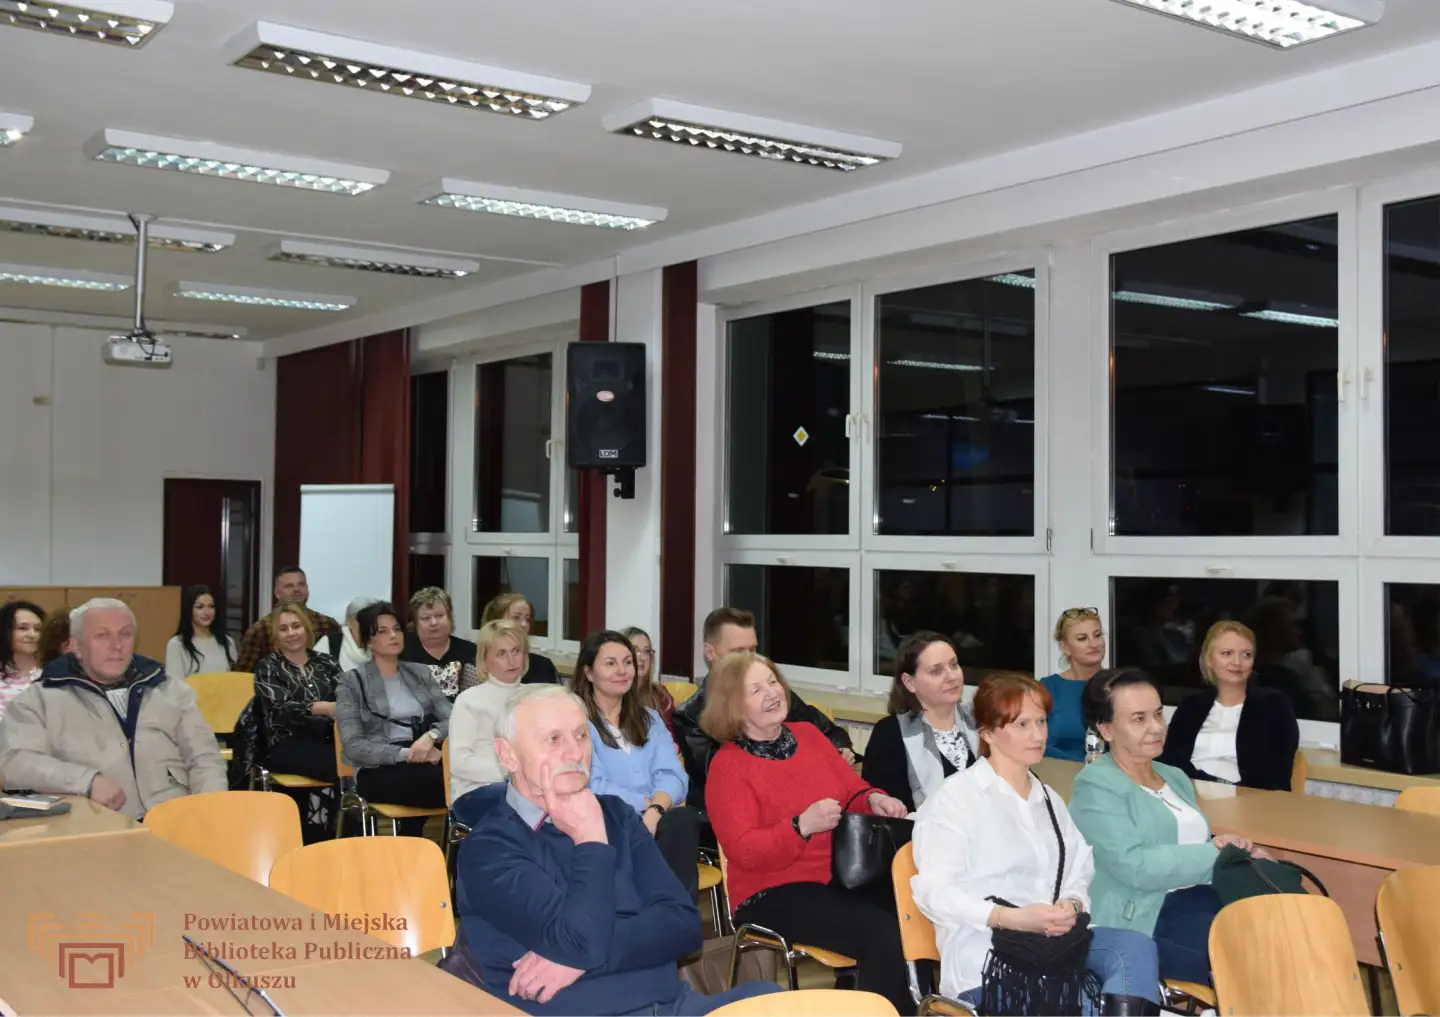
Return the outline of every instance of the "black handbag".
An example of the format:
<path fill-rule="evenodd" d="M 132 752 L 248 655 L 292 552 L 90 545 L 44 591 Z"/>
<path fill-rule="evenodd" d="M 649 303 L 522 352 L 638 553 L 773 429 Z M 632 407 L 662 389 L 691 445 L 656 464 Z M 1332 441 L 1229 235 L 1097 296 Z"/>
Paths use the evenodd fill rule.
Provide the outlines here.
<path fill-rule="evenodd" d="M 1412 775 L 1440 773 L 1440 695 L 1434 688 L 1426 688 L 1350 683 L 1341 692 L 1341 724 L 1340 731 L 1341 761 L 1346 764 Z"/>
<path fill-rule="evenodd" d="M 875 788 L 866 787 L 847 800 L 839 822 L 832 834 L 831 867 L 831 882 L 848 890 L 856 890 L 881 880 L 889 880 L 893 861 L 900 848 L 909 843 L 913 833 L 913 820 L 897 819 L 850 812 L 849 807 L 859 795 L 875 793 Z"/>

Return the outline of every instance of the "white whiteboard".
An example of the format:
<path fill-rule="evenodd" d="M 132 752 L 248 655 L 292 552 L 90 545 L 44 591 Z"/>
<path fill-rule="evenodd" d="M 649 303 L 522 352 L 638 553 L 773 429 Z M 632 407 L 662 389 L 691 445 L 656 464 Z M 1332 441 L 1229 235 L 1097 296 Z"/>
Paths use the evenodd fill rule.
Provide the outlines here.
<path fill-rule="evenodd" d="M 309 607 L 343 622 L 348 603 L 359 596 L 390 600 L 393 572 L 394 530 L 394 486 L 389 484 L 367 485 L 301 485 L 300 567 L 305 571 L 309 589 Z"/>

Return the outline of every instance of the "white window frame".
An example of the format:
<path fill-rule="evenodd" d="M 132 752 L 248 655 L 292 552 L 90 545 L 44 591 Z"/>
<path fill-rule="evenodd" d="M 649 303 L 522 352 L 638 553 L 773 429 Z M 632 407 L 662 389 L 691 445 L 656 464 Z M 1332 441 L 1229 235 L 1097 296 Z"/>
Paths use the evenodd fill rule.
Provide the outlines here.
<path fill-rule="evenodd" d="M 1113 638 L 1115 608 L 1110 590 L 1112 578 L 1263 580 L 1325 581 L 1337 583 L 1339 622 L 1338 686 L 1362 673 L 1363 631 L 1360 608 L 1360 565 L 1357 559 L 1332 556 L 1297 557 L 1292 555 L 1271 557 L 1209 556 L 1113 555 L 1093 560 L 1100 566 L 1096 571 L 1104 584 L 1104 599 L 1099 605 L 1106 623 L 1107 636 Z M 1340 728 L 1337 722 L 1299 720 L 1301 744 L 1337 748 Z M 1108 651 L 1113 662 L 1113 645 Z"/>
<path fill-rule="evenodd" d="M 1347 188 L 1308 194 L 1101 236 L 1092 243 L 1092 318 L 1090 351 L 1092 398 L 1091 434 L 1101 481 L 1092 486 L 1093 549 L 1097 555 L 1218 556 L 1355 556 L 1359 550 L 1357 397 L 1350 382 L 1357 376 L 1358 343 L 1357 280 L 1358 193 Z M 1338 282 L 1337 381 L 1342 398 L 1337 409 L 1338 504 L 1336 536 L 1114 536 L 1114 462 L 1111 428 L 1113 393 L 1111 337 L 1110 262 L 1115 254 L 1325 215 L 1338 216 L 1337 278 Z"/>
<path fill-rule="evenodd" d="M 1038 679 L 1050 671 L 1035 667 L 1045 660 L 1050 642 L 1050 558 L 1045 554 L 1022 556 L 1013 554 L 946 558 L 912 549 L 906 552 L 867 552 L 861 557 L 860 598 L 859 606 L 863 647 L 866 651 L 853 673 L 863 675 L 862 687 L 854 691 L 875 695 L 887 695 L 895 676 L 876 673 L 873 666 L 876 635 L 876 571 L 930 572 L 938 574 L 1003 574 L 1031 576 L 1035 584 L 1034 625 L 1034 645 L 1030 669 Z"/>
<path fill-rule="evenodd" d="M 856 621 L 859 609 L 860 583 L 856 553 L 848 551 L 730 551 L 720 556 L 716 579 L 722 596 L 726 587 L 725 569 L 732 565 L 805 568 L 809 567 L 843 569 L 849 574 L 848 586 L 849 596 L 848 662 L 846 672 L 796 665 L 777 658 L 776 663 L 789 681 L 798 686 L 844 692 L 862 692 L 853 676 L 860 674 L 860 640 L 857 636 Z M 768 647 L 761 645 L 761 653 L 767 652 Z"/>
<path fill-rule="evenodd" d="M 863 443 L 858 440 L 860 403 L 863 380 L 862 348 L 860 333 L 864 306 L 859 285 L 793 295 L 781 299 L 723 309 L 719 314 L 717 337 L 718 368 L 713 379 L 716 389 L 716 447 L 714 459 L 718 473 L 716 489 L 719 493 L 717 546 L 722 562 L 730 562 L 729 554 L 741 551 L 782 549 L 787 552 L 859 549 L 859 500 L 854 480 L 860 476 Z M 848 532 L 844 534 L 728 534 L 730 503 L 728 465 L 730 460 L 728 386 L 731 366 L 729 357 L 728 328 L 733 321 L 839 302 L 848 302 L 850 307 L 850 405 L 847 410 L 846 426 L 849 437 L 849 463 Z"/>
<path fill-rule="evenodd" d="M 544 558 L 547 562 L 549 616 L 547 620 L 550 635 L 532 638 L 534 648 L 578 652 L 579 642 L 563 639 L 567 601 L 564 584 L 564 560 L 579 557 L 579 534 L 563 531 L 567 474 L 565 448 L 566 340 L 504 344 L 458 361 L 452 373 L 453 462 L 451 488 L 453 531 L 463 535 L 463 539 L 452 542 L 448 569 L 457 616 L 468 623 L 473 616 L 473 558 L 480 557 Z M 476 418 L 480 411 L 476 377 L 479 366 L 544 353 L 552 354 L 549 527 L 547 532 L 528 533 L 476 532 L 475 438 Z"/>
<path fill-rule="evenodd" d="M 1377 557 L 1362 560 L 1360 567 L 1360 595 L 1359 616 L 1363 643 L 1361 649 L 1361 668 L 1355 677 L 1362 682 L 1388 683 L 1387 655 L 1389 632 L 1385 593 L 1387 584 L 1427 584 L 1440 586 L 1440 562 L 1433 558 L 1402 559 Z"/>
<path fill-rule="evenodd" d="M 859 498 L 860 545 L 865 550 L 902 552 L 923 549 L 932 554 L 1044 554 L 1048 548 L 1048 495 L 1050 260 L 1048 249 L 1029 249 L 956 265 L 933 266 L 917 272 L 890 277 L 862 286 L 860 360 L 862 367 L 874 366 L 878 354 L 877 301 L 885 296 L 923 287 L 976 281 L 1002 273 L 1033 271 L 1035 276 L 1034 377 L 1033 530 L 1031 536 L 914 536 L 875 534 L 879 495 L 877 450 L 872 423 L 877 416 L 879 378 L 877 370 L 862 371 L 859 490 L 851 495 Z"/>
<path fill-rule="evenodd" d="M 1386 481 L 1388 458 L 1385 429 L 1386 356 L 1384 212 L 1389 204 L 1440 196 L 1440 173 L 1433 170 L 1361 187 L 1359 194 L 1359 320 L 1362 339 L 1357 374 L 1361 423 L 1361 531 L 1364 554 L 1374 557 L 1440 559 L 1440 536 L 1387 535 L 1385 531 Z M 1383 648 L 1378 660 L 1383 669 Z"/>

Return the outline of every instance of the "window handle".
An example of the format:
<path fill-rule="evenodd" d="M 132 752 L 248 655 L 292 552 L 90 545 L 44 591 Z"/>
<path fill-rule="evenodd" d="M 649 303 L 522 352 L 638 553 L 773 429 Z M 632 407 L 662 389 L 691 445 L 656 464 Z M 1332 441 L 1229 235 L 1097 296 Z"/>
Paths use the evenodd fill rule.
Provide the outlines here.
<path fill-rule="evenodd" d="M 855 424 L 855 419 L 857 415 L 852 413 L 845 416 L 845 438 L 850 439 L 854 438 Z"/>
<path fill-rule="evenodd" d="M 552 439 L 546 439 L 544 446 L 544 455 L 547 460 L 551 460 L 554 443 Z"/>
<path fill-rule="evenodd" d="M 1341 404 L 1345 404 L 1347 397 L 1347 390 L 1351 380 L 1350 375 L 1350 370 L 1347 368 L 1342 368 L 1337 371 L 1337 402 Z"/>

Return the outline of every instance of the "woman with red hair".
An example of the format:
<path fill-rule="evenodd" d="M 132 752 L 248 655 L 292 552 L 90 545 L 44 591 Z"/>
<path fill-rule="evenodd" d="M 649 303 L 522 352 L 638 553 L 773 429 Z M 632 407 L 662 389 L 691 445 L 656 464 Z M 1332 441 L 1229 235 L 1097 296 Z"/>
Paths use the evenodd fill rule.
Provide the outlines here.
<path fill-rule="evenodd" d="M 1093 855 L 1070 816 L 1062 797 L 1032 775 L 1029 768 L 1044 757 L 1052 698 L 1043 685 L 1026 675 L 995 675 L 979 687 L 973 703 L 982 759 L 949 778 L 917 813 L 913 852 L 918 872 L 913 884 L 917 905 L 934 923 L 941 955 L 941 993 L 967 999 L 989 1014 L 1049 1013 L 1158 1014 L 1158 970 L 1154 940 L 1128 929 L 1089 928 L 1089 885 L 1094 872 Z"/>

